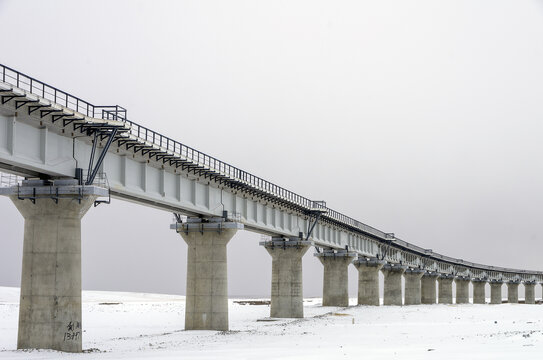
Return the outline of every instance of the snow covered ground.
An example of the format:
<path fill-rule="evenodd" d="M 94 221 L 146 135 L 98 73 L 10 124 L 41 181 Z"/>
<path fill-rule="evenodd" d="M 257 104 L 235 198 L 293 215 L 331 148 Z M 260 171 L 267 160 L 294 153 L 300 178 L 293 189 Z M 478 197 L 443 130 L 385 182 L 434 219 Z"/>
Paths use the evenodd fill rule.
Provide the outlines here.
<path fill-rule="evenodd" d="M 305 319 L 266 321 L 269 314 L 269 305 L 243 305 L 230 301 L 230 332 L 206 331 L 184 331 L 184 297 L 168 295 L 84 291 L 83 318 L 84 329 L 83 346 L 86 352 L 82 354 L 68 354 L 51 351 L 16 351 L 19 289 L 0 287 L 0 359 L 154 359 L 158 358 L 203 359 L 374 359 L 541 359 L 543 355 L 543 306 L 516 304 L 488 305 L 446 305 L 390 307 L 354 307 L 344 308 L 322 307 L 320 298 L 305 299 Z"/>

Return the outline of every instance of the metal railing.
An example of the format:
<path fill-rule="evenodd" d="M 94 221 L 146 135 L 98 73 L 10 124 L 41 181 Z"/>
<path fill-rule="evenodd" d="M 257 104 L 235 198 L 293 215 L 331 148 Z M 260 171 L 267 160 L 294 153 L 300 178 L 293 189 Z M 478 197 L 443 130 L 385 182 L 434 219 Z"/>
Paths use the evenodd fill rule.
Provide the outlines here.
<path fill-rule="evenodd" d="M 10 187 L 20 185 L 24 179 L 24 177 L 8 173 L 0 172 L 0 187 Z"/>
<path fill-rule="evenodd" d="M 17 175 L 0 171 L 0 187 L 7 187 L 20 186 L 25 179 L 24 177 Z M 95 181 L 93 181 L 93 185 L 109 189 L 109 182 L 107 176 L 105 172 L 98 172 L 95 178 Z M 82 176 L 87 177 L 87 171 L 84 171 Z"/>
<path fill-rule="evenodd" d="M 99 106 L 93 105 L 88 102 L 29 76 L 24 74 L 4 65 L 0 64 L 1 78 L 4 83 L 8 83 L 30 93 L 75 111 L 88 117 L 98 118 L 110 120 L 126 119 L 126 109 L 117 105 L 113 106 Z"/>
<path fill-rule="evenodd" d="M 110 187 L 106 172 L 100 171 L 98 172 L 97 172 L 94 179 L 92 183 L 93 186 L 97 186 L 109 189 Z M 89 171 L 90 170 L 83 170 L 82 174 L 82 178 L 85 179 L 88 177 Z"/>

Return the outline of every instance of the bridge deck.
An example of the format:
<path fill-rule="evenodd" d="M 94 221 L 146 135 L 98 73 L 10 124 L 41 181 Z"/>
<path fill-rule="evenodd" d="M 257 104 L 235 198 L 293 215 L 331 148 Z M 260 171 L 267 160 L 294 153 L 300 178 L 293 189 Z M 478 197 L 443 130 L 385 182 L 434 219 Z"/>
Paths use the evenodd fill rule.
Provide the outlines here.
<path fill-rule="evenodd" d="M 409 243 L 327 207 L 320 202 L 311 200 L 126 119 L 126 109 L 119 106 L 97 106 L 78 98 L 0 64 L 1 77 L 0 86 L 0 129 L 6 135 L 0 143 L 0 167 L 10 172 L 35 176 L 39 174 L 73 177 L 77 166 L 88 162 L 91 150 L 93 128 L 118 129 L 102 168 L 107 174 L 113 196 L 166 210 L 192 215 L 219 216 L 226 210 L 232 219 L 239 219 L 250 230 L 265 234 L 295 237 L 306 234 L 316 209 L 322 213 L 310 238 L 319 246 L 340 249 L 347 247 L 362 256 L 383 258 L 389 262 L 424 268 L 442 273 L 452 273 L 484 278 L 511 280 L 517 279 L 543 281 L 543 272 L 488 266 L 449 257 Z"/>

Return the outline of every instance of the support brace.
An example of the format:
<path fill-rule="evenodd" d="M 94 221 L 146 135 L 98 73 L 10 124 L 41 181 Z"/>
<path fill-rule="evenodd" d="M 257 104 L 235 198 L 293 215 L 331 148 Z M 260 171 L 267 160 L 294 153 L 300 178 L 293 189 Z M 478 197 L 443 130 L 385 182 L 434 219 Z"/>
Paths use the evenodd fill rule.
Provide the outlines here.
<path fill-rule="evenodd" d="M 99 131 L 95 130 L 94 135 L 93 143 L 89 163 L 89 169 L 86 185 L 91 185 L 93 182 L 109 148 L 117 132 L 117 128 L 113 128 L 109 133 L 108 139 L 105 145 L 100 154 L 96 164 L 94 164 L 94 157 L 98 141 Z"/>

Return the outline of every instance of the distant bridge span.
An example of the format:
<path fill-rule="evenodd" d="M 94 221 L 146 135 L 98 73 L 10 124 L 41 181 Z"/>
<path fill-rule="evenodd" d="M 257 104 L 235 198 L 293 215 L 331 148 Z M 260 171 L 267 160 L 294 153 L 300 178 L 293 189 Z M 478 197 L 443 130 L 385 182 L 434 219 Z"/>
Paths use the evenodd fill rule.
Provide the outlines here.
<path fill-rule="evenodd" d="M 447 300 L 449 287 L 454 279 L 462 289 L 461 281 L 472 281 L 475 287 L 486 283 L 499 284 L 501 302 L 501 284 L 506 281 L 510 286 L 511 302 L 519 282 L 524 282 L 527 290 L 543 280 L 543 272 L 491 266 L 455 259 L 409 243 L 326 207 L 325 202 L 313 201 L 128 120 L 124 107 L 95 105 L 0 64 L 0 166 L 5 172 L 40 181 L 18 181 L 7 177 L 0 192 L 11 196 L 21 212 L 26 213 L 16 202 L 38 204 L 45 198 L 54 200 L 57 207 L 63 202 L 57 199 L 73 197 L 77 188 L 79 204 L 86 195 L 99 202 L 109 196 L 189 216 L 173 226 L 189 244 L 189 268 L 203 266 L 200 262 L 191 263 L 191 241 L 198 247 L 197 234 L 204 236 L 205 231 L 233 233 L 240 228 L 272 236 L 272 240 L 263 244 L 275 260 L 274 277 L 272 288 L 272 316 L 299 316 L 297 310 L 283 312 L 287 306 L 277 304 L 298 302 L 301 290 L 301 280 L 290 276 L 299 270 L 301 275 L 301 257 L 309 245 L 319 248 L 317 255 L 325 266 L 325 301 L 333 305 L 344 300 L 346 278 L 336 279 L 356 256 L 360 275 L 359 300 L 361 304 L 374 302 L 374 286 L 375 276 L 381 268 L 385 275 L 385 303 L 397 303 L 398 280 L 403 274 L 406 278 L 406 302 L 436 301 L 435 281 L 438 277 L 440 298 Z M 186 328 L 224 328 L 224 319 L 211 323 L 199 324 L 196 318 L 207 312 L 194 310 L 197 315 Z M 278 295 L 274 298 L 274 288 L 287 286 L 291 294 L 288 299 Z M 80 352 L 80 346 L 72 348 L 59 344 L 41 346 Z M 295 252 L 300 259 L 285 263 L 288 254 Z M 433 293 L 425 294 L 425 281 L 434 286 Z M 195 270 L 194 281 L 200 285 L 198 275 L 202 272 Z M 225 311 L 216 309 L 211 312 L 225 315 Z M 222 280 L 226 280 L 226 257 Z M 36 347 L 21 342 L 19 347 Z M 213 238 L 212 247 L 221 242 Z M 203 249 L 196 249 L 195 254 L 202 254 Z M 71 182 L 62 182 L 62 179 L 76 179 Z M 287 267 L 289 275 L 282 275 Z M 226 329 L 228 324 L 226 308 Z"/>

